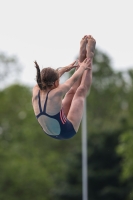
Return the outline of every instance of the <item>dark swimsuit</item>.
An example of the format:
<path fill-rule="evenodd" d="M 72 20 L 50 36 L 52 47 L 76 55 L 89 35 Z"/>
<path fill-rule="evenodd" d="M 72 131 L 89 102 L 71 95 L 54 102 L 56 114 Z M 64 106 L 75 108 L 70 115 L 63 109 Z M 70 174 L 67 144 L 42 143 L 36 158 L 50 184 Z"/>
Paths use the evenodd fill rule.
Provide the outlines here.
<path fill-rule="evenodd" d="M 41 107 L 40 96 L 40 91 L 39 89 L 38 96 L 38 103 L 40 111 L 40 113 L 36 116 L 37 120 L 40 116 L 44 115 L 54 119 L 57 120 L 60 125 L 60 134 L 58 135 L 49 135 L 47 132 L 46 134 L 53 138 L 61 140 L 66 139 L 68 139 L 72 137 L 76 134 L 76 131 L 75 131 L 73 126 L 71 122 L 68 120 L 64 114 L 63 110 L 61 108 L 61 111 L 55 115 L 52 115 L 52 116 L 46 113 L 46 108 L 48 97 L 48 95 L 50 91 L 47 93 L 46 98 L 44 105 L 43 111 Z"/>

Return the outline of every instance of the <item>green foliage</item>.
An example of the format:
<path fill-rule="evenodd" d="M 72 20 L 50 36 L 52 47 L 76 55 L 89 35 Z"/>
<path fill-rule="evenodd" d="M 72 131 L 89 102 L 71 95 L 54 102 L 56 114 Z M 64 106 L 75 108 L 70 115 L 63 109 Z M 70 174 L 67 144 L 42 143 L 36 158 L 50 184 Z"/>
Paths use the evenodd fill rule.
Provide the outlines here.
<path fill-rule="evenodd" d="M 91 120 L 92 127 L 97 131 L 98 130 L 103 131 L 107 130 L 109 131 L 121 127 L 121 120 L 125 117 L 126 117 L 128 111 L 126 106 L 122 106 L 125 105 L 127 100 L 126 85 L 126 83 L 123 77 L 122 72 L 114 72 L 109 64 L 111 62 L 105 63 L 102 61 L 95 60 L 97 56 L 98 53 L 99 57 L 103 57 L 100 52 L 96 51 L 96 57 L 94 60 L 93 85 L 92 83 L 92 85 L 90 94 L 87 100 L 88 109 L 88 116 L 87 120 Z M 103 76 L 101 75 L 104 74 Z M 89 125 L 89 121 L 88 122 Z"/>
<path fill-rule="evenodd" d="M 11 83 L 15 80 L 17 80 L 18 76 L 18 74 L 20 79 L 20 75 L 21 69 L 22 69 L 16 56 L 7 56 L 5 53 L 1 52 L 0 53 L 0 84 L 1 82 L 0 88 L 3 88 Z"/>
<path fill-rule="evenodd" d="M 106 199 L 111 200 L 115 199 L 120 200 L 125 199 L 128 193 L 127 194 L 127 189 L 125 186 L 125 182 L 121 182 L 120 180 L 121 174 L 121 167 L 120 165 L 122 158 L 116 154 L 115 149 L 117 147 L 118 143 L 118 139 L 120 134 L 119 131 L 116 131 L 112 130 L 114 131 L 109 131 L 91 135 L 89 139 L 90 141 L 88 146 L 89 169 L 88 171 L 89 175 L 89 179 L 90 197 L 91 199 L 106 200 Z"/>
<path fill-rule="evenodd" d="M 49 137 L 43 132 L 34 115 L 31 102 L 31 97 L 32 93 L 30 88 L 20 85 L 13 85 L 0 92 L 0 180 L 0 199 L 5 200 L 35 200 L 62 200 L 82 200 L 82 176 L 81 153 L 81 129 L 73 139 L 62 141 L 55 140 Z M 92 200 L 115 200 L 130 200 L 133 198 L 131 193 L 133 185 L 132 172 L 133 172 L 132 151 L 133 146 L 132 133 L 132 128 L 133 108 L 132 104 L 133 78 L 133 71 L 131 70 L 125 73 L 120 72 L 116 72 L 112 69 L 111 62 L 108 56 L 97 50 L 94 61 L 93 82 L 90 93 L 87 99 L 87 118 L 88 140 L 88 164 L 89 198 Z"/>
<path fill-rule="evenodd" d="M 120 144 L 118 148 L 117 149 L 118 153 L 123 156 L 124 160 L 123 164 L 124 168 L 123 173 L 123 178 L 125 179 L 129 178 L 133 176 L 133 160 L 130 158 L 132 158 L 133 146 L 133 135 L 132 130 L 130 130 L 128 131 L 123 133 L 120 138 Z"/>
<path fill-rule="evenodd" d="M 57 141 L 48 137 L 48 136 L 44 134 L 37 121 L 34 115 L 31 102 L 31 91 L 30 89 L 20 85 L 14 85 L 0 92 L 1 105 L 0 110 L 0 157 L 1 163 L 0 168 L 1 172 L 0 177 L 0 199 L 7 199 L 12 200 L 23 199 L 27 200 L 32 199 L 48 199 L 53 199 L 56 193 L 55 189 L 59 184 L 63 184 L 65 175 L 64 172 L 66 168 L 66 162 L 68 154 L 72 151 L 77 148 L 75 143 L 75 148 L 73 145 L 73 139 L 70 141 Z"/>

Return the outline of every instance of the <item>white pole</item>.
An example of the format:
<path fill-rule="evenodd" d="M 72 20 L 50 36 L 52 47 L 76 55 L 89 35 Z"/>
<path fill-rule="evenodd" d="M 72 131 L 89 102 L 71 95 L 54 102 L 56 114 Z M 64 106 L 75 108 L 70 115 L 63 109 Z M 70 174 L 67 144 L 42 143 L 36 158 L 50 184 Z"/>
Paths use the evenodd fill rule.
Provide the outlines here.
<path fill-rule="evenodd" d="M 86 108 L 86 98 L 85 100 L 84 111 L 83 115 L 82 124 L 82 200 L 88 200 L 88 179 L 87 164 L 87 126 L 86 121 L 87 117 Z"/>

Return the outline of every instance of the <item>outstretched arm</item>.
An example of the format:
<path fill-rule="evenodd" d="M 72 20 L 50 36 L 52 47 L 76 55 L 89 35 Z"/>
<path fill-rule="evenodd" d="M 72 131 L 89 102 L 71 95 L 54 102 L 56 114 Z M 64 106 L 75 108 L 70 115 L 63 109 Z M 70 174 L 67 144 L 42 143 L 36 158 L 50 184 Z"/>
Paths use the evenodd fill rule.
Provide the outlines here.
<path fill-rule="evenodd" d="M 55 89 L 57 94 L 61 93 L 59 94 L 63 95 L 67 93 L 72 86 L 83 74 L 85 70 L 91 70 L 91 59 L 87 59 L 87 57 L 81 64 L 79 61 L 79 67 L 74 73 L 71 77 L 62 84 L 60 85 Z"/>
<path fill-rule="evenodd" d="M 74 62 L 67 66 L 63 67 L 57 69 L 59 74 L 59 78 L 60 77 L 66 72 L 68 72 L 72 69 L 77 67 L 76 62 L 75 60 Z"/>

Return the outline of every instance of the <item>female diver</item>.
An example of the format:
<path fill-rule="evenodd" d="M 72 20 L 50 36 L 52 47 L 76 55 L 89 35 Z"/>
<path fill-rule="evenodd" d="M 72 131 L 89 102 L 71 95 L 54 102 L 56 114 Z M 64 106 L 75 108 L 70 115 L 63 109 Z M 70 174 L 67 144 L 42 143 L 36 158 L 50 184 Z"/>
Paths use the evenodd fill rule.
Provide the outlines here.
<path fill-rule="evenodd" d="M 87 94 L 90 88 L 92 81 L 92 65 L 94 54 L 95 47 L 96 43 L 95 39 L 90 35 L 85 35 L 82 39 L 80 43 L 80 48 L 78 65 L 76 65 L 76 61 L 66 67 L 60 68 L 56 70 L 52 68 L 48 67 L 49 68 L 42 68 L 41 72 L 38 64 L 35 60 L 35 66 L 37 70 L 37 77 L 36 75 L 37 85 L 33 89 L 32 105 L 33 105 L 34 112 L 39 123 L 46 134 L 51 137 L 59 140 L 68 139 L 74 136 L 78 130 L 82 119 L 83 114 L 84 102 Z M 72 76 L 62 84 L 59 84 L 59 79 L 64 73 L 69 71 L 74 68 L 76 69 Z"/>

